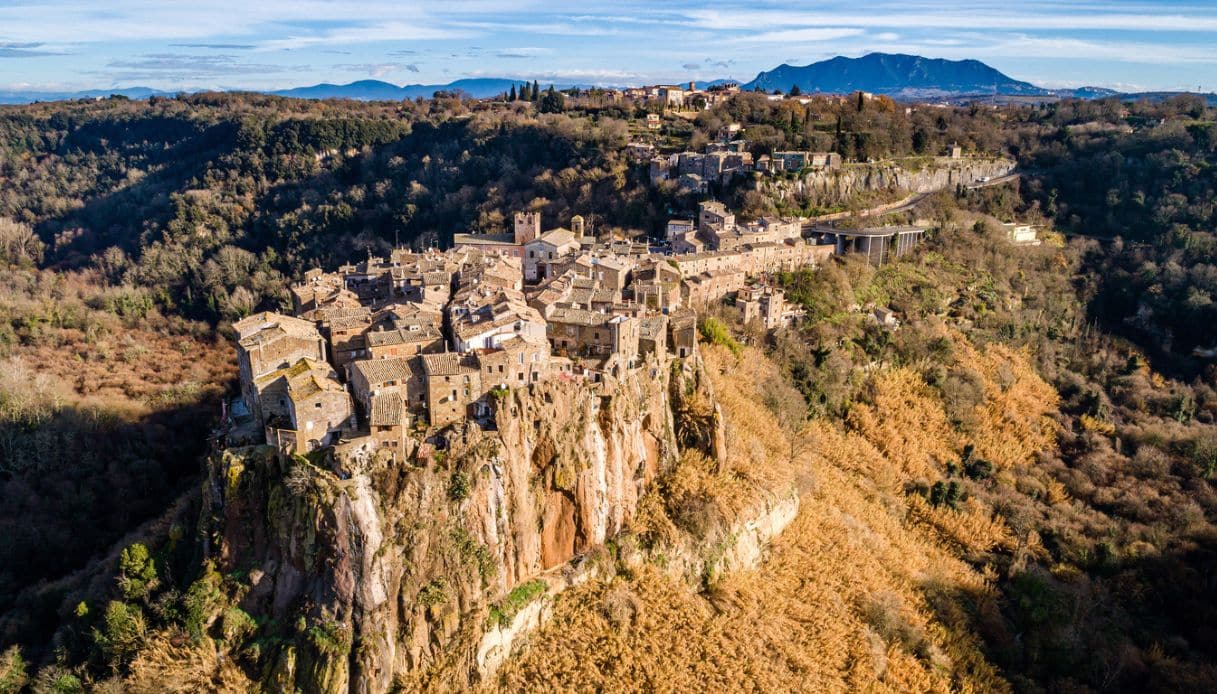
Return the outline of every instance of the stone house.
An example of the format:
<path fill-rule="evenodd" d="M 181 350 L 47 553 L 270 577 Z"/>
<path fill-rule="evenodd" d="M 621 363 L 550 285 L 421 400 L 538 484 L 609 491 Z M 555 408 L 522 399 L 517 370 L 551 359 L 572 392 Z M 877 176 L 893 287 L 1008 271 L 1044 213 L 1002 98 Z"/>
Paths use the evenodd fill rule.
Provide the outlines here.
<path fill-rule="evenodd" d="M 705 201 L 699 204 L 698 229 L 703 235 L 715 230 L 729 230 L 735 227 L 735 215 L 727 210 L 723 203 L 716 201 Z"/>
<path fill-rule="evenodd" d="M 692 307 L 702 307 L 721 300 L 743 288 L 745 284 L 746 274 L 743 270 L 736 268 L 714 270 L 687 277 L 683 280 L 683 291 L 684 305 Z"/>
<path fill-rule="evenodd" d="M 397 392 L 385 392 L 372 397 L 368 421 L 369 434 L 377 448 L 384 448 L 393 452 L 395 460 L 405 456 L 408 448 L 408 431 L 413 419 L 402 394 Z"/>
<path fill-rule="evenodd" d="M 682 359 L 690 356 L 697 350 L 697 317 L 696 312 L 690 309 L 682 309 L 672 313 L 669 317 L 668 329 L 669 333 L 668 338 L 669 352 L 675 356 Z"/>
<path fill-rule="evenodd" d="M 537 310 L 524 303 L 521 295 L 501 292 L 479 303 L 470 303 L 449 312 L 454 347 L 457 352 L 467 352 L 478 349 L 494 349 L 513 337 L 543 339 L 546 332 L 545 320 Z"/>
<path fill-rule="evenodd" d="M 482 389 L 489 390 L 493 388 L 518 387 L 537 382 L 543 378 L 547 372 L 550 353 L 549 343 L 544 340 L 539 341 L 516 338 L 505 343 L 498 350 L 484 350 L 476 353 L 480 372 Z"/>
<path fill-rule="evenodd" d="M 480 398 L 482 393 L 480 373 L 476 356 L 469 354 L 446 353 L 421 356 L 426 383 L 427 409 L 430 424 L 435 427 L 442 427 L 464 419 L 469 413 L 469 406 Z"/>
<path fill-rule="evenodd" d="M 434 324 L 415 322 L 392 329 L 379 329 L 368 331 L 365 337 L 367 357 L 371 359 L 379 359 L 408 357 L 426 353 L 436 353 L 444 351 L 445 346 L 443 335 Z"/>
<path fill-rule="evenodd" d="M 409 357 L 394 357 L 382 359 L 367 359 L 354 362 L 348 366 L 347 373 L 352 392 L 360 411 L 365 418 L 371 418 L 373 399 L 382 394 L 393 393 L 399 395 L 406 404 L 407 410 L 422 411 L 427 407 L 426 380 L 421 356 Z"/>
<path fill-rule="evenodd" d="M 634 360 L 638 354 L 639 332 L 639 319 L 633 317 L 573 308 L 558 308 L 553 311 L 549 320 L 549 338 L 554 348 L 573 355 L 592 356 L 622 355 L 628 362 Z"/>
<path fill-rule="evenodd" d="M 639 356 L 644 359 L 653 355 L 662 363 L 667 358 L 668 348 L 668 326 L 669 320 L 666 315 L 657 314 L 642 317 L 639 321 Z"/>
<path fill-rule="evenodd" d="M 760 322 L 767 331 L 787 326 L 799 312 L 791 308 L 787 303 L 781 290 L 773 287 L 760 286 L 756 287 L 747 287 L 739 291 L 735 305 L 740 311 L 742 322 L 747 323 L 755 320 Z"/>
<path fill-rule="evenodd" d="M 372 327 L 372 317 L 371 310 L 365 307 L 326 313 L 320 324 L 320 331 L 326 337 L 334 365 L 341 369 L 349 362 L 368 356 L 365 335 Z"/>
<path fill-rule="evenodd" d="M 542 274 L 549 265 L 579 250 L 580 246 L 579 237 L 574 232 L 563 228 L 559 228 L 550 231 L 535 239 L 525 244 L 525 252 L 523 271 L 525 281 L 534 282 L 542 279 Z"/>
<path fill-rule="evenodd" d="M 350 395 L 330 365 L 306 358 L 298 361 L 276 378 L 282 385 L 281 391 L 285 412 L 282 416 L 271 417 L 265 423 L 268 443 L 288 452 L 308 452 L 333 443 L 342 431 L 355 428 L 355 421 Z"/>
<path fill-rule="evenodd" d="M 324 363 L 327 358 L 326 342 L 313 322 L 272 312 L 260 312 L 232 324 L 237 334 L 237 352 L 242 398 L 246 407 L 259 423 L 266 422 L 266 413 L 262 412 L 260 390 L 257 385 L 257 380 L 271 373 L 287 367 L 305 358 Z"/>

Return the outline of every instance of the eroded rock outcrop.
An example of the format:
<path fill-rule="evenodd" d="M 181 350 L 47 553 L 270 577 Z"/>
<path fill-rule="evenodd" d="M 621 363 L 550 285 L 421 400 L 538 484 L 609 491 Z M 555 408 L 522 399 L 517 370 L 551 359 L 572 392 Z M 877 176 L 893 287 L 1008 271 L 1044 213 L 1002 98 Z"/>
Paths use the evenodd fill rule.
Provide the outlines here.
<path fill-rule="evenodd" d="M 204 497 L 210 552 L 222 573 L 247 575 L 239 607 L 262 620 L 256 650 L 238 653 L 267 689 L 368 692 L 466 685 L 484 669 L 488 656 L 500 660 L 511 650 L 512 624 L 539 620 L 542 607 L 517 604 L 534 593 L 555 590 L 578 575 L 568 562 L 627 529 L 650 482 L 688 446 L 712 456 L 726 451 L 721 417 L 698 357 L 664 363 L 653 360 L 608 384 L 556 379 L 509 392 L 498 401 L 494 427 L 485 430 L 472 422 L 438 433 L 410 464 L 392 463 L 374 456 L 336 458 L 332 451 L 288 459 L 265 447 L 228 450 L 212 459 Z M 482 636 L 497 629 L 501 638 L 490 655 Z"/>
<path fill-rule="evenodd" d="M 984 178 L 996 178 L 1010 173 L 1015 167 L 1015 161 L 1000 158 L 984 159 L 957 159 L 935 158 L 927 161 L 917 160 L 917 166 L 903 166 L 896 162 L 883 162 L 851 165 L 838 169 L 815 171 L 790 179 L 761 179 L 757 182 L 765 191 L 780 200 L 799 199 L 815 205 L 828 206 L 847 202 L 864 193 L 885 192 L 920 193 L 954 189 L 958 185 L 972 185 Z"/>

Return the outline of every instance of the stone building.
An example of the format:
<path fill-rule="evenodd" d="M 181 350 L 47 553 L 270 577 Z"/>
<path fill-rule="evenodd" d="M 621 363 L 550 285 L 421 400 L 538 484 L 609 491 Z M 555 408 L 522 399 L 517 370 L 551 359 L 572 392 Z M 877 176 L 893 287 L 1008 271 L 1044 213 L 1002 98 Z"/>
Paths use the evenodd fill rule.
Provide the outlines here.
<path fill-rule="evenodd" d="M 410 357 L 394 357 L 382 359 L 367 359 L 354 362 L 348 366 L 348 380 L 360 413 L 366 418 L 371 418 L 374 398 L 389 393 L 399 395 L 408 410 L 423 412 L 427 406 L 426 380 L 421 356 Z"/>
<path fill-rule="evenodd" d="M 326 343 L 313 322 L 272 312 L 264 312 L 252 315 L 232 325 L 237 334 L 237 355 L 243 402 L 258 423 L 266 422 L 266 414 L 262 410 L 257 380 L 306 358 L 325 363 L 327 356 Z"/>
<path fill-rule="evenodd" d="M 364 337 L 366 345 L 366 356 L 370 359 L 379 359 L 408 357 L 426 353 L 436 353 L 444 351 L 445 346 L 443 335 L 435 324 L 418 322 L 391 329 L 377 329 L 367 332 Z"/>
<path fill-rule="evenodd" d="M 742 322 L 747 323 L 755 320 L 760 322 L 767 331 L 787 326 L 801 312 L 791 307 L 785 300 L 783 291 L 774 287 L 766 286 L 745 287 L 739 291 L 735 304 L 740 311 Z"/>
<path fill-rule="evenodd" d="M 621 355 L 628 361 L 634 360 L 638 353 L 639 331 L 639 319 L 631 317 L 582 309 L 560 308 L 553 311 L 549 320 L 549 339 L 555 349 L 565 351 L 568 355 L 595 356 Z"/>
<path fill-rule="evenodd" d="M 470 354 L 447 353 L 426 355 L 421 357 L 426 384 L 427 410 L 430 426 L 443 427 L 466 418 L 470 413 L 470 405 L 482 397 L 481 380 L 476 356 Z"/>
<path fill-rule="evenodd" d="M 283 413 L 272 416 L 266 420 L 267 442 L 287 452 L 308 452 L 333 443 L 341 431 L 355 428 L 355 419 L 350 396 L 331 365 L 304 357 L 275 376 L 275 388 L 266 390 L 282 397 Z"/>
<path fill-rule="evenodd" d="M 690 309 L 682 309 L 672 313 L 669 317 L 668 329 L 669 333 L 668 339 L 669 351 L 672 355 L 682 359 L 690 356 L 696 351 L 697 337 L 697 313 Z"/>

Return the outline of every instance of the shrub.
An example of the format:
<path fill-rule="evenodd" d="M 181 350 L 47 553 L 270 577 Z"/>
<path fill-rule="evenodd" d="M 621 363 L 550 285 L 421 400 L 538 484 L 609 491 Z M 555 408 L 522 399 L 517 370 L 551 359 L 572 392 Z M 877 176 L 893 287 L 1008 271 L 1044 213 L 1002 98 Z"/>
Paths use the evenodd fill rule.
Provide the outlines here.
<path fill-rule="evenodd" d="M 953 480 L 948 482 L 938 481 L 930 488 L 929 500 L 932 505 L 936 507 L 944 505 L 952 509 L 956 509 L 959 502 L 967 497 L 957 482 Z"/>
<path fill-rule="evenodd" d="M 709 343 L 725 347 L 731 351 L 734 355 L 739 356 L 742 348 L 740 344 L 732 337 L 729 330 L 726 325 L 716 318 L 708 317 L 701 322 L 700 331 L 703 338 Z"/>
<path fill-rule="evenodd" d="M 352 642 L 350 629 L 339 623 L 332 621 L 325 621 L 307 628 L 306 635 L 309 641 L 320 653 L 333 656 L 344 657 L 350 653 Z"/>
<path fill-rule="evenodd" d="M 147 631 L 146 621 L 142 611 L 138 606 L 114 600 L 107 605 L 104 617 L 104 631 L 93 630 L 93 639 L 114 666 L 123 665 L 140 650 L 143 645 Z"/>
<path fill-rule="evenodd" d="M 221 576 L 209 565 L 205 570 L 204 575 L 194 582 L 187 591 L 183 601 L 185 612 L 185 629 L 192 639 L 197 640 L 202 638 L 204 630 L 215 612 L 223 602 L 225 597 L 219 586 Z"/>
<path fill-rule="evenodd" d="M 418 602 L 425 607 L 431 607 L 442 603 L 447 600 L 447 594 L 448 586 L 446 580 L 441 577 L 433 580 L 422 588 L 419 592 L 418 597 Z"/>
<path fill-rule="evenodd" d="M 0 655 L 0 694 L 15 694 L 23 689 L 29 680 L 26 670 L 26 664 L 17 646 L 11 646 Z"/>
<path fill-rule="evenodd" d="M 469 496 L 471 485 L 468 475 L 458 471 L 453 473 L 450 479 L 448 494 L 450 499 L 457 502 L 463 501 Z"/>
<path fill-rule="evenodd" d="M 508 627 L 519 612 L 536 598 L 545 593 L 549 587 L 543 580 L 535 579 L 517 586 L 504 598 L 490 607 L 489 621 L 491 626 L 497 625 L 504 628 Z"/>
<path fill-rule="evenodd" d="M 122 550 L 119 561 L 119 572 L 118 583 L 121 591 L 126 598 L 132 600 L 143 598 L 154 588 L 157 581 L 157 573 L 154 562 L 147 547 L 141 543 L 135 543 Z"/>
<path fill-rule="evenodd" d="M 487 580 L 493 577 L 497 571 L 495 560 L 487 547 L 476 540 L 462 528 L 458 526 L 452 531 L 452 538 L 463 561 L 471 562 L 477 566 L 479 574 L 482 578 Z"/>
<path fill-rule="evenodd" d="M 232 642 L 240 642 L 257 630 L 257 624 L 251 616 L 236 606 L 232 606 L 225 610 L 222 617 L 221 629 L 225 640 Z"/>

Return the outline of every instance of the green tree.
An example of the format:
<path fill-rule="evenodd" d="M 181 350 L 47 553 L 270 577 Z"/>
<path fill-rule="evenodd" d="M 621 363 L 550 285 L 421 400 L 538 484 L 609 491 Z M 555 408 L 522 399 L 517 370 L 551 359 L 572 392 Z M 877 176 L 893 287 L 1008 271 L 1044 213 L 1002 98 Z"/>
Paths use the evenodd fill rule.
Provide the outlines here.
<path fill-rule="evenodd" d="M 25 661 L 22 656 L 19 648 L 14 645 L 5 650 L 0 656 L 0 694 L 15 694 L 23 689 L 28 681 Z"/>
<path fill-rule="evenodd" d="M 561 93 L 556 91 L 551 84 L 541 99 L 538 106 L 541 113 L 560 113 L 565 110 L 565 96 Z"/>
<path fill-rule="evenodd" d="M 108 604 L 104 617 L 103 632 L 94 628 L 93 635 L 94 641 L 110 661 L 111 665 L 117 668 L 129 661 L 143 645 L 147 631 L 146 621 L 142 611 L 138 606 L 115 600 Z"/>
<path fill-rule="evenodd" d="M 516 87 L 513 82 L 511 86 L 508 97 L 508 101 L 513 102 L 517 100 L 517 96 Z"/>
<path fill-rule="evenodd" d="M 119 561 L 119 571 L 118 584 L 123 594 L 127 599 L 134 600 L 146 597 L 157 581 L 157 573 L 154 562 L 146 546 L 141 543 L 135 543 L 122 550 Z"/>

